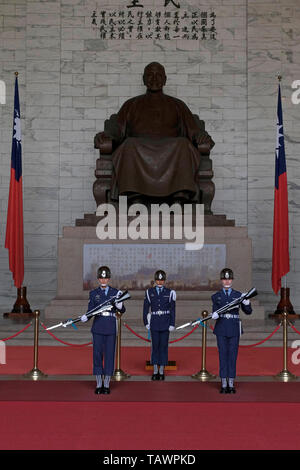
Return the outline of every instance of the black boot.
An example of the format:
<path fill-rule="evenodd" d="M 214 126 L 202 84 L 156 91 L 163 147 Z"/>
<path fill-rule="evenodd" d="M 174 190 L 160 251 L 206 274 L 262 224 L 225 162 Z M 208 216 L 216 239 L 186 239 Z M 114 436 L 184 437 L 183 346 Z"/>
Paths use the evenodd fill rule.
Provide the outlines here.
<path fill-rule="evenodd" d="M 159 374 L 157 373 L 155 374 L 153 374 L 151 380 L 156 381 L 156 380 L 160 380 Z"/>
<path fill-rule="evenodd" d="M 227 379 L 223 378 L 221 380 L 221 387 L 220 392 L 221 394 L 228 393 L 228 390 Z"/>

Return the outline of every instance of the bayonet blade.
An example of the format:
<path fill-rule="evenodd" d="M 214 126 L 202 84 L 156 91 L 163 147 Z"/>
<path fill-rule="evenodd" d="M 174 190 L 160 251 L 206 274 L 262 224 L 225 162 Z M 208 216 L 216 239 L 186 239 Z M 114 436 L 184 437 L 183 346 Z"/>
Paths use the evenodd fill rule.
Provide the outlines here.
<path fill-rule="evenodd" d="M 188 326 L 191 326 L 192 322 L 188 322 L 188 323 L 181 325 L 177 327 L 176 326 L 176 330 L 182 329 Z"/>

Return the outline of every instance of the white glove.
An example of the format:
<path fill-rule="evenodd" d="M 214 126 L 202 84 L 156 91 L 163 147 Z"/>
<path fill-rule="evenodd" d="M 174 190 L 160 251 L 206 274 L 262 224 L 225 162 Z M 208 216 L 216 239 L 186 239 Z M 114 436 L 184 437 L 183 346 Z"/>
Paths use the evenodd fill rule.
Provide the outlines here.
<path fill-rule="evenodd" d="M 212 314 L 212 318 L 213 320 L 217 320 L 219 317 L 218 313 L 214 312 Z"/>
<path fill-rule="evenodd" d="M 121 310 L 123 306 L 123 303 L 121 302 L 116 302 L 115 305 L 118 310 Z"/>
<path fill-rule="evenodd" d="M 170 324 L 169 329 L 170 332 L 175 330 L 175 326 L 171 326 Z"/>
<path fill-rule="evenodd" d="M 148 324 L 144 326 L 147 328 L 145 329 L 150 330 L 150 324 Z"/>
<path fill-rule="evenodd" d="M 85 314 L 81 316 L 80 320 L 83 322 L 89 321 L 88 320 L 88 318 L 86 314 Z"/>
<path fill-rule="evenodd" d="M 249 305 L 250 304 L 250 300 L 249 299 L 245 299 L 241 302 L 245 305 Z"/>

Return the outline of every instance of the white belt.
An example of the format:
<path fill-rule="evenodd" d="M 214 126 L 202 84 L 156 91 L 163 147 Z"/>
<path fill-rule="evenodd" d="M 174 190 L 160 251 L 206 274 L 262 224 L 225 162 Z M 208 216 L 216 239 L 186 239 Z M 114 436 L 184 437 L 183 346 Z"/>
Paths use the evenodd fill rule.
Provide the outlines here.
<path fill-rule="evenodd" d="M 160 311 L 152 312 L 152 315 L 159 315 L 159 316 L 161 315 L 170 314 L 170 311 L 168 310 L 164 311 L 158 310 Z"/>
<path fill-rule="evenodd" d="M 222 318 L 231 319 L 233 318 L 238 319 L 240 318 L 239 315 L 227 314 L 221 314 L 220 317 Z"/>
<path fill-rule="evenodd" d="M 106 317 L 111 316 L 115 317 L 115 313 L 107 312 L 101 312 L 100 315 Z"/>

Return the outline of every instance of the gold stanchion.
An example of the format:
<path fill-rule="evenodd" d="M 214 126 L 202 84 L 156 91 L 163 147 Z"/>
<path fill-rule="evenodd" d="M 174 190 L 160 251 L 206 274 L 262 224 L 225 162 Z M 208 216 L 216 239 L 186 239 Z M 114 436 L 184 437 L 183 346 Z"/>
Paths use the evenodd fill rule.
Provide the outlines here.
<path fill-rule="evenodd" d="M 130 377 L 130 375 L 124 372 L 121 368 L 121 315 L 119 314 L 117 318 L 118 333 L 117 337 L 116 352 L 116 366 L 114 374 L 112 378 L 116 381 L 120 381 L 125 380 Z"/>
<path fill-rule="evenodd" d="M 24 375 L 25 378 L 29 378 L 33 380 L 37 380 L 48 376 L 38 369 L 38 345 L 39 327 L 39 323 L 40 311 L 35 309 L 34 314 L 35 319 L 34 338 L 34 362 L 33 369 Z"/>
<path fill-rule="evenodd" d="M 286 307 L 285 305 L 283 311 L 282 315 L 283 335 L 283 370 L 273 377 L 284 382 L 288 382 L 299 378 L 290 372 L 287 367 L 288 345 L 288 334 L 287 330 L 288 318 L 288 313 Z"/>
<path fill-rule="evenodd" d="M 192 374 L 192 378 L 202 381 L 206 381 L 214 379 L 216 376 L 210 373 L 206 370 L 206 355 L 207 335 L 207 329 L 206 327 L 202 327 L 202 363 L 201 370 L 197 373 L 193 375 Z M 202 317 L 204 318 L 208 315 L 208 311 L 203 311 L 202 313 Z"/>

